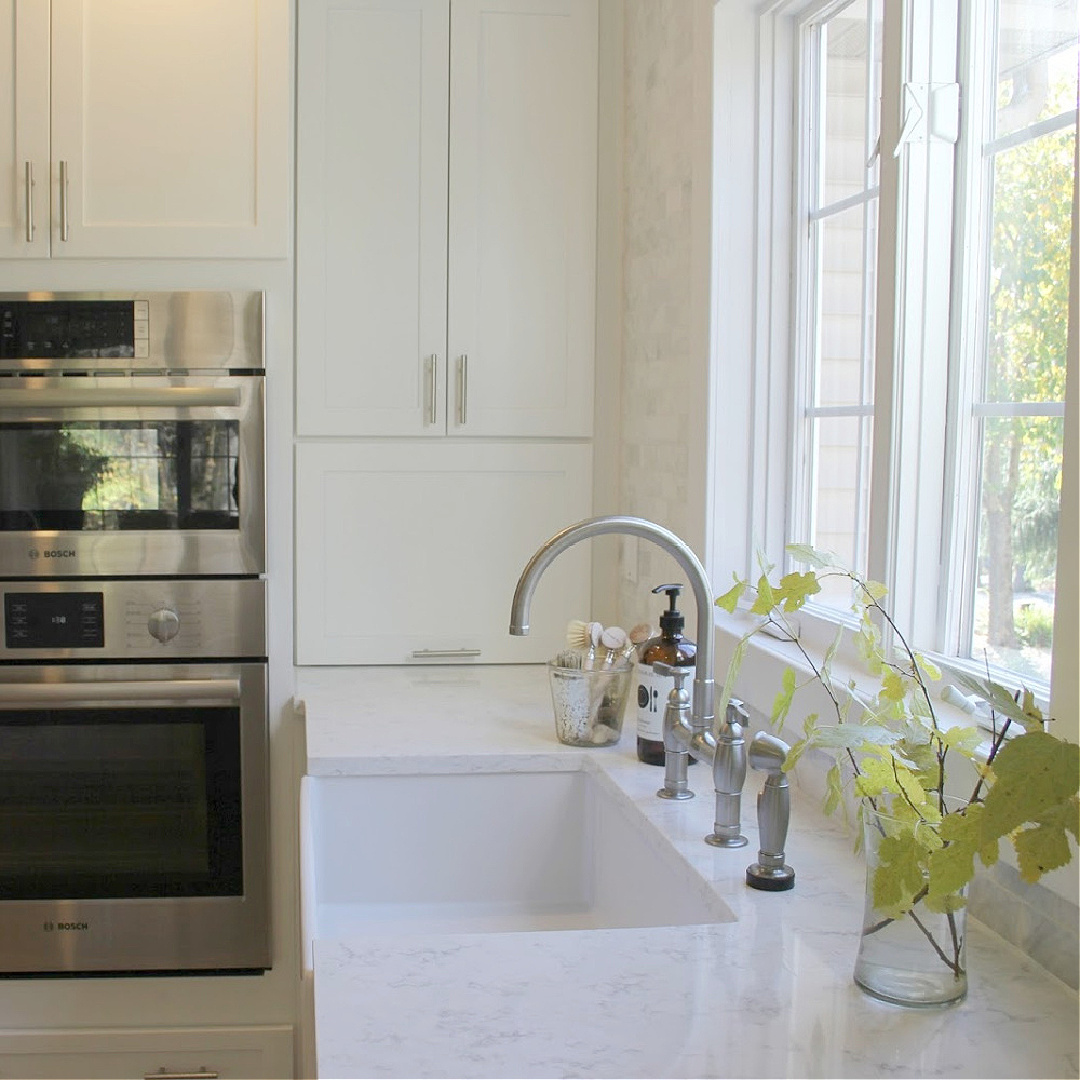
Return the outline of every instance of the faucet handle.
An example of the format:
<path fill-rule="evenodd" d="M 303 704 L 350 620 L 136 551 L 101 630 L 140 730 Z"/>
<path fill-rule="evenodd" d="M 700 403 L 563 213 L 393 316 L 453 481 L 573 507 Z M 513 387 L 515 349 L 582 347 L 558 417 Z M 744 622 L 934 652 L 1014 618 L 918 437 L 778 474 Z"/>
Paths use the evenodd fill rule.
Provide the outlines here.
<path fill-rule="evenodd" d="M 663 677 L 669 677 L 674 679 L 674 689 L 678 691 L 683 689 L 684 680 L 695 670 L 691 667 L 672 665 L 662 661 L 654 661 L 650 666 L 654 673 Z"/>

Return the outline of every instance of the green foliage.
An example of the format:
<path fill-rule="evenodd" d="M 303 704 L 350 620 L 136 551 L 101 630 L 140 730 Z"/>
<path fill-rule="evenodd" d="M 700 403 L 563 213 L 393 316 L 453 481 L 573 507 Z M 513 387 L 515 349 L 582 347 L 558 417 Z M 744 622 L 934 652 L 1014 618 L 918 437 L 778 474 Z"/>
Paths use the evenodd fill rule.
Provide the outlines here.
<path fill-rule="evenodd" d="M 860 803 L 860 815 L 875 824 L 878 852 L 872 883 L 874 906 L 883 923 L 915 913 L 917 904 L 947 916 L 964 905 L 964 891 L 975 872 L 976 860 L 990 866 L 998 859 L 1001 839 L 1013 843 L 1022 876 L 1031 881 L 1069 862 L 1080 828 L 1080 748 L 1044 731 L 1045 720 L 1029 690 L 1015 696 L 991 680 L 950 671 L 950 680 L 990 705 L 996 723 L 989 754 L 980 753 L 987 736 L 973 727 L 940 724 L 928 686 L 942 677 L 938 667 L 911 649 L 884 606 L 885 589 L 839 566 L 832 558 L 800 544 L 787 550 L 812 569 L 770 582 L 766 567 L 755 585 L 740 579 L 717 603 L 731 610 L 747 596 L 759 623 L 739 641 L 725 680 L 720 710 L 726 705 L 751 638 L 764 630 L 798 648 L 807 677 L 802 682 L 794 666 L 786 670 L 773 704 L 772 721 L 779 727 L 791 715 L 801 686 L 814 681 L 826 692 L 835 715 L 825 724 L 816 713 L 805 717 L 802 737 L 794 743 L 783 766 L 789 771 L 811 747 L 835 756 L 826 778 L 826 813 L 844 808 L 846 791 Z M 878 681 L 875 695 L 859 697 L 853 684 L 839 685 L 831 669 L 844 632 L 840 630 L 820 662 L 806 648 L 786 615 L 802 607 L 828 577 L 846 577 L 852 585 L 855 645 L 867 671 Z M 979 779 L 968 801 L 955 805 L 945 797 L 948 756 L 957 755 L 972 761 Z M 940 944 L 930 941 L 945 963 L 951 962 Z M 887 647 L 883 627 L 896 646 Z"/>

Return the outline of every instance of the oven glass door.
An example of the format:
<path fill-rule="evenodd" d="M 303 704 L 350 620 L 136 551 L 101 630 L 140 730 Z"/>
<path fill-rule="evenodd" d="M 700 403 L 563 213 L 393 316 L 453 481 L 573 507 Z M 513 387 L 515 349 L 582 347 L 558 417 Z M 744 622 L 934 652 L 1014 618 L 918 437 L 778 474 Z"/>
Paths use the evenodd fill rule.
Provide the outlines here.
<path fill-rule="evenodd" d="M 208 706 L 13 710 L 0 712 L 0 891 L 6 900 L 80 899 L 241 895 L 244 889 L 240 709 L 235 705 Z"/>
<path fill-rule="evenodd" d="M 0 558 L 11 576 L 53 576 L 155 574 L 238 574 L 263 572 L 263 381 L 261 375 L 187 378 L 85 376 L 62 378 L 22 377 L 4 380 L 0 390 Z"/>

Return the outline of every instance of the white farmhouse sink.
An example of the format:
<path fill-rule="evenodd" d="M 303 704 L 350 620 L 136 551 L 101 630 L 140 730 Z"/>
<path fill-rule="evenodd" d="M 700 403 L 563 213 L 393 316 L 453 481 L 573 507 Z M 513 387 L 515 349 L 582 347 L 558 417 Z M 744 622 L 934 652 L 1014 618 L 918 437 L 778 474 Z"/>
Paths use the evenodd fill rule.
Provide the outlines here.
<path fill-rule="evenodd" d="M 693 924 L 733 920 L 732 913 L 616 786 L 602 774 L 582 770 L 561 772 L 471 773 L 306 778 L 307 810 L 304 843 L 306 938 L 339 939 L 365 933 L 554 930 Z"/>

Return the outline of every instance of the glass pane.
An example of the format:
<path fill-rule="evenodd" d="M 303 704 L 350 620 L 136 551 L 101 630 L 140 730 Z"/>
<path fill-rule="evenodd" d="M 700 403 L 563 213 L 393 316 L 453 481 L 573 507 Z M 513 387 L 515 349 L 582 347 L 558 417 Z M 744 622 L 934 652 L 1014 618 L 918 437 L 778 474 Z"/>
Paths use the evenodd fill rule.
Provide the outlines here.
<path fill-rule="evenodd" d="M 881 47 L 881 26 L 880 5 L 866 0 L 856 0 L 821 26 L 824 48 L 824 127 L 822 157 L 822 191 L 818 206 L 823 207 L 858 193 L 875 183 L 876 162 L 867 168 L 877 136 L 877 119 L 879 111 Z M 868 65 L 868 46 L 874 50 L 873 62 Z"/>
<path fill-rule="evenodd" d="M 857 206 L 819 221 L 821 275 L 818 320 L 818 356 L 814 404 L 821 406 L 862 405 L 872 402 L 872 368 L 871 363 L 874 323 L 877 205 L 875 200 L 868 204 Z"/>
<path fill-rule="evenodd" d="M 1064 397 L 1066 342 L 1067 337 L 1075 127 L 1027 141 L 995 156 L 988 348 L 985 393 L 987 401 L 1062 401 Z"/>
<path fill-rule="evenodd" d="M 15 423 L 0 425 L 0 531 L 50 529 L 83 531 L 137 529 L 238 529 L 239 422 L 225 421 L 135 421 L 50 423 Z"/>
<path fill-rule="evenodd" d="M 812 493 L 813 506 L 809 542 L 816 548 L 833 553 L 848 567 L 865 573 L 866 557 L 866 527 L 869 493 L 869 466 L 872 423 L 870 417 L 826 417 L 813 420 L 814 479 Z M 815 599 L 847 609 L 850 600 L 850 590 L 837 582 L 831 591 L 827 588 Z"/>
<path fill-rule="evenodd" d="M 1005 0 L 999 4 L 998 20 L 996 133 L 998 138 L 1075 107 L 1077 98 L 1078 28 L 1080 5 L 1074 0 L 1029 0 L 1025 2 Z"/>
<path fill-rule="evenodd" d="M 239 775 L 239 709 L 190 708 L 9 712 L 0 717 L 0 867 L 7 899 L 123 897 L 239 894 L 242 889 Z"/>
<path fill-rule="evenodd" d="M 1049 683 L 1055 592 L 1055 581 L 1064 420 L 1050 417 L 1000 417 L 986 420 L 983 434 L 982 483 L 976 595 L 970 657 L 1008 668 L 1026 677 Z"/>

